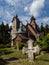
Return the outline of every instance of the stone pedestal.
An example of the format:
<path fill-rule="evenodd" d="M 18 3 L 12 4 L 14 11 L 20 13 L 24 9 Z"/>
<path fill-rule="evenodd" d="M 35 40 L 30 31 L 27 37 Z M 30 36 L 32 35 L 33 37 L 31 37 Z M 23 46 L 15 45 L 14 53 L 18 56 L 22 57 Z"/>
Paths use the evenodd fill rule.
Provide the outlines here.
<path fill-rule="evenodd" d="M 32 62 L 35 58 L 35 54 L 34 56 L 33 50 L 28 50 L 28 58 L 29 62 Z"/>

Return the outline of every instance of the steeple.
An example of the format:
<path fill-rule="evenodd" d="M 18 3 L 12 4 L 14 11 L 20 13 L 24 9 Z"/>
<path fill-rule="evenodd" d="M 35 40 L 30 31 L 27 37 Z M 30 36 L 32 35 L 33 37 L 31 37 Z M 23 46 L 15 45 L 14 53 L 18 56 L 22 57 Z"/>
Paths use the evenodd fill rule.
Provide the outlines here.
<path fill-rule="evenodd" d="M 31 21 L 36 19 L 35 18 L 33 15 L 31 18 Z"/>
<path fill-rule="evenodd" d="M 12 24 L 12 38 L 13 40 L 16 36 L 16 31 L 19 29 L 20 25 L 20 21 L 17 15 L 13 17 Z"/>
<path fill-rule="evenodd" d="M 30 25 L 32 25 L 34 29 L 36 29 L 36 25 L 34 16 L 31 17 Z"/>

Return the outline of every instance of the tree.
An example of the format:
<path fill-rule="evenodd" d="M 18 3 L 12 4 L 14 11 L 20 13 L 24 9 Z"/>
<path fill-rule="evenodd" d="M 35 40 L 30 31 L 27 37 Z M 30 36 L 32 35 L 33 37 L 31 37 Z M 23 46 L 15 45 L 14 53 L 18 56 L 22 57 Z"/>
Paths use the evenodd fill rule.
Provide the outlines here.
<path fill-rule="evenodd" d="M 47 35 L 49 32 L 49 27 L 47 23 L 44 30 L 45 35 Z"/>
<path fill-rule="evenodd" d="M 3 21 L 1 25 L 0 23 L 0 44 L 6 44 L 11 42 L 11 38 L 9 25 L 8 24 L 4 25 Z"/>
<path fill-rule="evenodd" d="M 43 23 L 41 23 L 41 27 L 40 28 L 41 32 L 44 32 L 44 28 Z"/>
<path fill-rule="evenodd" d="M 40 33 L 40 29 L 39 25 L 36 24 L 36 29 L 38 32 L 39 33 Z"/>

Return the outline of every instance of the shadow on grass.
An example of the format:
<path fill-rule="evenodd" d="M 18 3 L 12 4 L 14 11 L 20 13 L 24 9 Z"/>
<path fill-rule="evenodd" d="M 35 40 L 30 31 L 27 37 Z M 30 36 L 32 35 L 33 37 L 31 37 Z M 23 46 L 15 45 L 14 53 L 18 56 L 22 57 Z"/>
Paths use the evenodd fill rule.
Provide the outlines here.
<path fill-rule="evenodd" d="M 13 58 L 5 59 L 7 61 L 12 61 L 19 60 L 19 58 L 11 57 Z"/>
<path fill-rule="evenodd" d="M 5 65 L 9 62 L 6 62 L 4 59 L 0 58 L 0 65 Z"/>
<path fill-rule="evenodd" d="M 5 51 L 4 53 L 5 55 L 13 53 L 13 51 Z"/>
<path fill-rule="evenodd" d="M 5 59 L 0 58 L 0 65 L 6 65 L 10 63 L 11 61 L 20 60 L 17 58 L 11 57 L 13 58 Z"/>
<path fill-rule="evenodd" d="M 44 61 L 49 62 L 49 59 L 35 59 L 38 61 Z"/>
<path fill-rule="evenodd" d="M 3 55 L 7 55 L 13 53 L 13 51 L 2 51 L 1 53 L 0 51 L 0 56 Z"/>

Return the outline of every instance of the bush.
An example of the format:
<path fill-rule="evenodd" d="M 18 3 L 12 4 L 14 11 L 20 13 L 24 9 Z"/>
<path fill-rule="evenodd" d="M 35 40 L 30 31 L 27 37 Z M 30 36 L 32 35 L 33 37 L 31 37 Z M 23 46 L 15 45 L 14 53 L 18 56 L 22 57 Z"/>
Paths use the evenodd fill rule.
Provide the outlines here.
<path fill-rule="evenodd" d="M 7 44 L 0 44 L 0 48 L 4 48 L 11 47 L 11 44 L 9 43 Z"/>
<path fill-rule="evenodd" d="M 22 49 L 24 47 L 28 47 L 27 43 L 22 43 L 22 41 L 19 45 L 19 49 Z M 16 45 L 15 44 L 15 49 L 17 49 Z"/>
<path fill-rule="evenodd" d="M 44 50 L 49 51 L 49 36 L 43 36 L 45 37 L 41 37 L 39 41 L 35 41 L 34 45 L 38 45 L 37 44 L 41 47 L 41 50 Z"/>
<path fill-rule="evenodd" d="M 22 49 L 24 46 L 24 44 L 22 43 L 19 44 L 19 49 Z"/>

